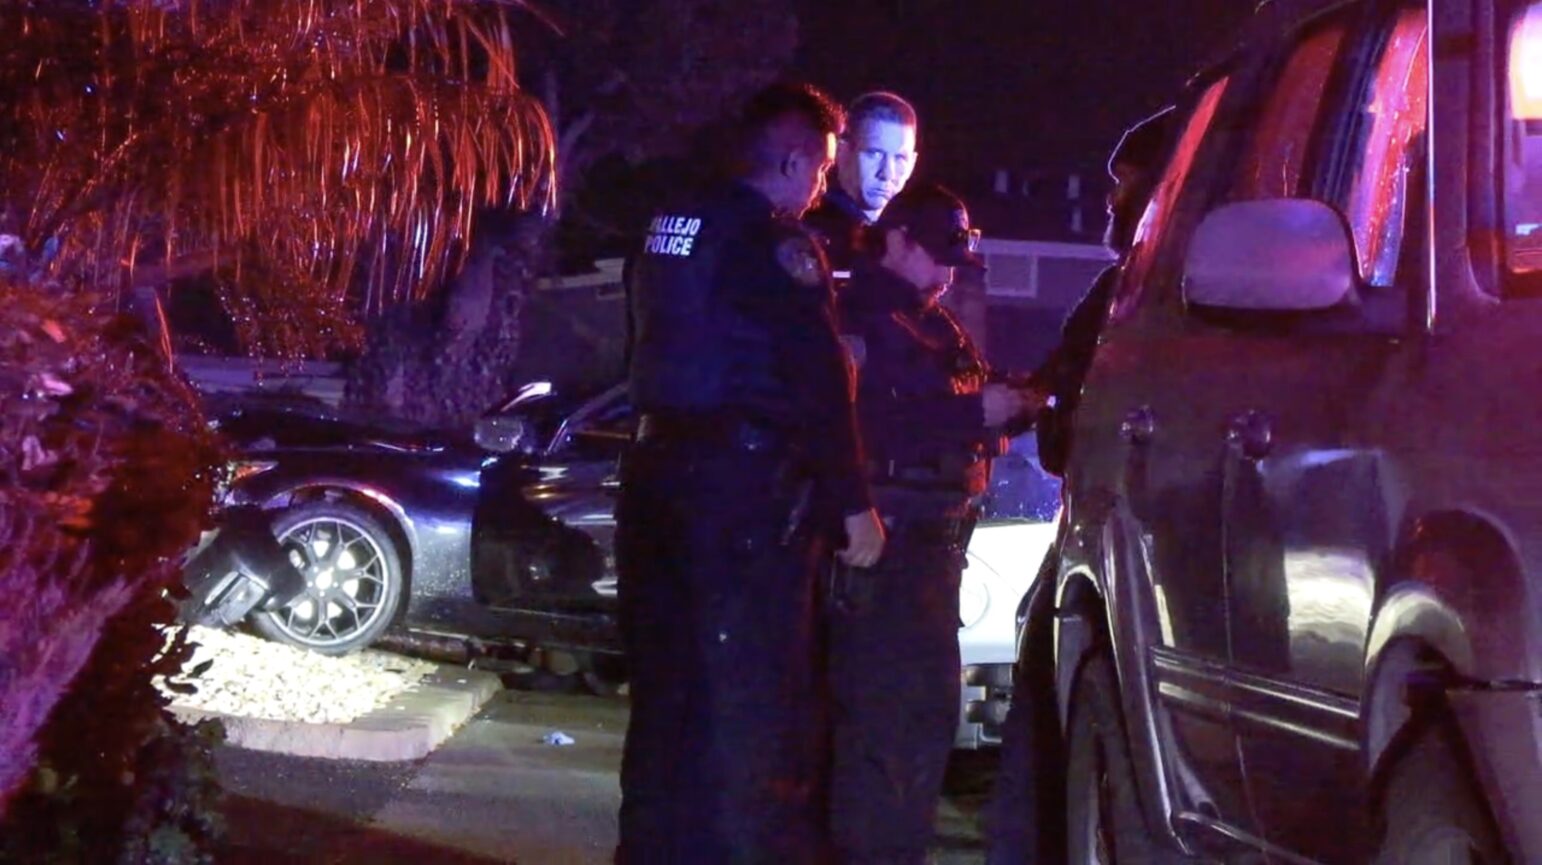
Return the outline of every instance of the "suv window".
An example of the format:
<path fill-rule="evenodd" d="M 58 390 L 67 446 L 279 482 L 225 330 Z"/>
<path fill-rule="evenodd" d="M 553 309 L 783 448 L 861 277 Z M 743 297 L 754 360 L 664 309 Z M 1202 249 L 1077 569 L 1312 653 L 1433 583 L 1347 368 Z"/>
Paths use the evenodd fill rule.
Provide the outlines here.
<path fill-rule="evenodd" d="M 1345 43 L 1346 28 L 1341 20 L 1313 30 L 1296 45 L 1283 66 L 1253 130 L 1228 197 L 1229 201 L 1238 201 L 1297 197 L 1302 194 L 1301 184 L 1306 168 L 1307 152 L 1319 120 L 1328 83 Z"/>
<path fill-rule="evenodd" d="M 1128 315 L 1133 308 L 1155 272 L 1156 260 L 1171 230 L 1176 205 L 1185 189 L 1199 150 L 1212 126 L 1220 104 L 1229 84 L 1229 77 L 1223 77 L 1210 84 L 1203 92 L 1190 115 L 1163 174 L 1155 188 L 1135 233 L 1135 241 L 1109 315 L 1109 321 L 1116 321 Z"/>
<path fill-rule="evenodd" d="M 1339 204 L 1349 223 L 1357 251 L 1361 278 L 1372 287 L 1392 286 L 1401 255 L 1412 175 L 1422 176 L 1428 108 L 1428 17 L 1423 5 L 1401 9 L 1382 32 L 1374 63 L 1367 68 L 1346 133 L 1341 139 L 1346 148 L 1341 177 L 1345 180 Z"/>
<path fill-rule="evenodd" d="M 1503 146 L 1504 260 L 1514 288 L 1529 294 L 1542 293 L 1542 2 L 1529 4 L 1513 21 L 1509 35 L 1508 76 L 1508 122 Z"/>

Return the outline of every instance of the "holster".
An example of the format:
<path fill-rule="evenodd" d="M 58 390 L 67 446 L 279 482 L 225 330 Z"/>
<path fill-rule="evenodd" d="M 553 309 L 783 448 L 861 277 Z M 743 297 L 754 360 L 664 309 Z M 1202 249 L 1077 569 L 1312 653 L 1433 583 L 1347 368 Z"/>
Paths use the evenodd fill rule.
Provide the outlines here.
<path fill-rule="evenodd" d="M 894 524 L 886 555 L 897 546 L 921 546 L 939 549 L 958 556 L 962 567 L 979 514 L 978 507 L 971 507 L 961 517 L 911 521 Z M 827 573 L 827 602 L 831 609 L 849 615 L 858 614 L 869 605 L 883 577 L 882 562 L 872 568 L 854 568 L 832 557 Z"/>

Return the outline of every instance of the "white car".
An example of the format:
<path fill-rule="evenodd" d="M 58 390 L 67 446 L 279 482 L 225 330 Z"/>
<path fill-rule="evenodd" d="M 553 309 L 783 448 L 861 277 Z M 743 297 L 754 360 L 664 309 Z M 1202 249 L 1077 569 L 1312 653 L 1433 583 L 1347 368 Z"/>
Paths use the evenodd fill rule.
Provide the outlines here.
<path fill-rule="evenodd" d="M 1031 434 L 1014 439 L 1012 450 L 995 462 L 991 489 L 982 518 L 969 543 L 960 592 L 961 707 L 955 747 L 969 749 L 1000 745 L 1000 725 L 1010 700 L 1019 608 L 1055 538 L 1059 499 L 1059 480 L 1042 472 L 1038 465 L 1036 445 Z"/>

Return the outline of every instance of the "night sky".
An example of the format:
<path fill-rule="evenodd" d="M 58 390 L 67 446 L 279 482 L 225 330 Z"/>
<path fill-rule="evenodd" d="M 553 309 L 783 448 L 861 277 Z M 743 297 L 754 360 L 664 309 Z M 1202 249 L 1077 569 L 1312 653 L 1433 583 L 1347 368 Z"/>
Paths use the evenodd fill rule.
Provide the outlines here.
<path fill-rule="evenodd" d="M 985 182 L 995 168 L 1063 170 L 1100 164 L 1124 127 L 1160 107 L 1252 11 L 1249 0 L 1039 0 L 804 0 L 801 11 L 802 43 L 795 73 L 821 84 L 842 100 L 876 86 L 896 90 L 916 103 L 922 118 L 922 173 L 965 187 Z"/>

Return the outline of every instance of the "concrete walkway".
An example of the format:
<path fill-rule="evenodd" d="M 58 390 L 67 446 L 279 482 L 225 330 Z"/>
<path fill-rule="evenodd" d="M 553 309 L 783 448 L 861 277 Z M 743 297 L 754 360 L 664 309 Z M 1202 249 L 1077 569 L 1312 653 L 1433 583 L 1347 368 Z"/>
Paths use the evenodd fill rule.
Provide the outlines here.
<path fill-rule="evenodd" d="M 425 759 L 398 764 L 315 759 L 228 749 L 220 756 L 221 775 L 231 793 L 231 850 L 222 863 L 272 862 L 485 865 L 598 865 L 609 862 L 615 840 L 619 765 L 626 718 L 625 701 L 578 695 L 506 691 L 494 695 L 473 720 Z M 938 862 L 949 865 L 984 861 L 974 824 L 992 769 L 989 756 L 961 754 L 953 769 L 939 827 Z M 542 743 L 553 730 L 568 734 L 576 743 L 562 747 Z"/>

